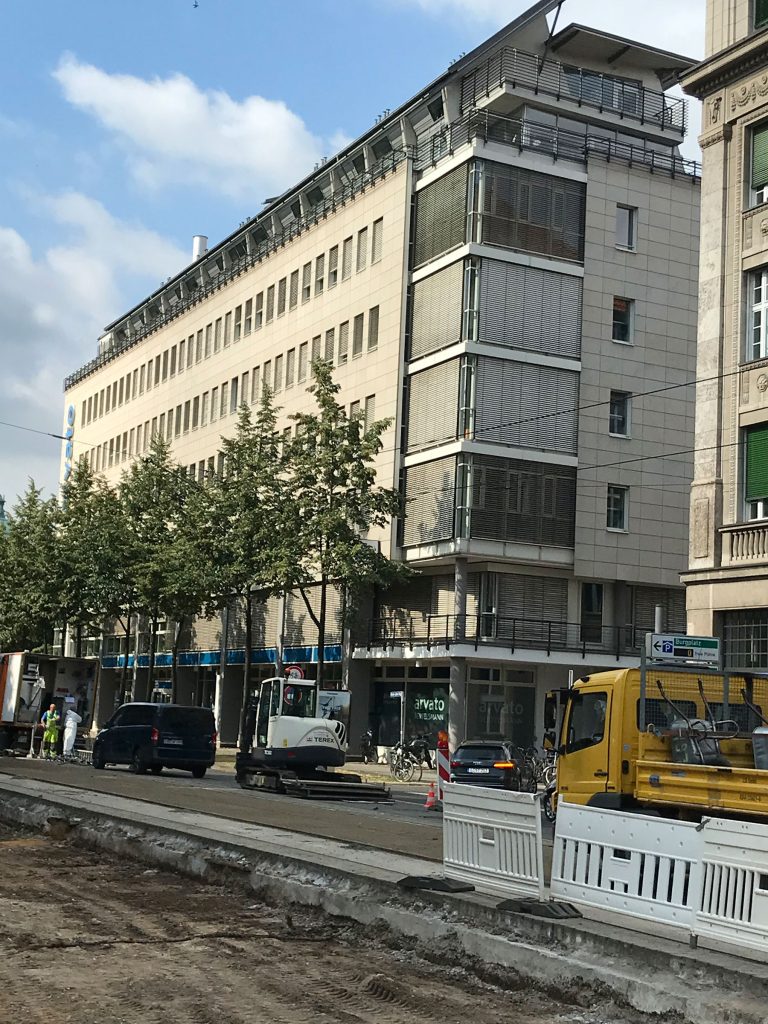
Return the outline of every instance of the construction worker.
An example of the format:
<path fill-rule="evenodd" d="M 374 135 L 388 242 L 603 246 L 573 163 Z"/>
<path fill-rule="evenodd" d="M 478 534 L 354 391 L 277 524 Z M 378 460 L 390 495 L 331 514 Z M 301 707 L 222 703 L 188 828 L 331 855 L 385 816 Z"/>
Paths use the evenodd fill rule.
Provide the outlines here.
<path fill-rule="evenodd" d="M 52 703 L 49 708 L 43 715 L 41 720 L 44 730 L 40 756 L 48 759 L 56 757 L 56 750 L 59 736 L 60 716 L 56 708 L 56 705 Z"/>
<path fill-rule="evenodd" d="M 65 714 L 64 723 L 64 733 L 63 754 L 65 758 L 72 757 L 75 743 L 78 725 L 82 723 L 82 717 L 75 712 L 74 708 L 68 707 Z"/>

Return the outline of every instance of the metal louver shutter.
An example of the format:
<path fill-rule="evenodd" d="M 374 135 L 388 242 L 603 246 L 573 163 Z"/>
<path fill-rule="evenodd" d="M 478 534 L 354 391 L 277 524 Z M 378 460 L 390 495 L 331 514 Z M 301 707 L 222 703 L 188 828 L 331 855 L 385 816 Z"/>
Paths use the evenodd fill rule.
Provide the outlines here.
<path fill-rule="evenodd" d="M 475 438 L 480 441 L 577 454 L 578 401 L 579 376 L 577 372 L 481 357 L 477 361 L 475 389 Z"/>
<path fill-rule="evenodd" d="M 442 616 L 452 616 L 455 611 L 454 575 L 443 575 L 432 577 L 432 603 L 433 615 Z"/>
<path fill-rule="evenodd" d="M 459 262 L 413 285 L 410 349 L 410 358 L 414 359 L 457 342 L 461 340 L 462 300 L 464 263 Z"/>
<path fill-rule="evenodd" d="M 745 500 L 750 501 L 768 498 L 768 425 L 762 425 L 751 429 L 747 433 L 746 478 Z"/>
<path fill-rule="evenodd" d="M 562 628 L 567 621 L 567 581 L 563 579 L 504 573 L 498 575 L 498 606 L 497 633 L 501 636 L 514 636 L 518 643 L 543 644 L 563 636 Z"/>
<path fill-rule="evenodd" d="M 407 444 L 407 451 L 419 450 L 439 442 L 454 440 L 457 434 L 460 360 L 455 358 L 409 377 L 409 390 Z"/>
<path fill-rule="evenodd" d="M 454 532 L 454 519 L 456 472 L 456 459 L 451 457 L 409 468 L 405 474 L 405 509 L 403 529 L 403 546 L 410 546 L 433 543 L 440 540 L 453 538 Z"/>
<path fill-rule="evenodd" d="M 652 632 L 655 627 L 655 606 L 661 606 L 663 610 L 662 629 L 685 632 L 687 624 L 684 590 L 644 587 L 633 587 L 633 624 L 636 630 Z"/>
<path fill-rule="evenodd" d="M 318 641 L 318 631 L 308 612 L 301 594 L 296 591 L 287 595 L 285 614 L 284 641 L 286 646 L 315 646 Z M 341 597 L 338 589 L 330 585 L 326 591 L 326 621 L 325 644 L 334 644 L 341 641 Z M 320 587 L 312 586 L 306 590 L 313 611 L 318 615 L 320 608 Z"/>
<path fill-rule="evenodd" d="M 417 267 L 464 243 L 466 235 L 467 191 L 468 164 L 464 164 L 427 186 L 416 195 L 416 223 L 414 245 L 414 266 Z"/>

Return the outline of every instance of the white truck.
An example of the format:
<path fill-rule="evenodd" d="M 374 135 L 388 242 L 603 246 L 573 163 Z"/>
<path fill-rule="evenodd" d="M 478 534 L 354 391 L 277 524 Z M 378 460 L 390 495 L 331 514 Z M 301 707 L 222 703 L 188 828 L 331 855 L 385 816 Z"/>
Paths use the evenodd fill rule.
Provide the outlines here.
<path fill-rule="evenodd" d="M 63 721 L 67 709 L 73 709 L 83 719 L 78 731 L 85 732 L 90 728 L 98 680 L 99 668 L 98 659 L 83 659 L 22 652 L 0 653 L 0 751 L 9 750 L 19 753 L 30 751 L 42 713 L 54 703 Z"/>

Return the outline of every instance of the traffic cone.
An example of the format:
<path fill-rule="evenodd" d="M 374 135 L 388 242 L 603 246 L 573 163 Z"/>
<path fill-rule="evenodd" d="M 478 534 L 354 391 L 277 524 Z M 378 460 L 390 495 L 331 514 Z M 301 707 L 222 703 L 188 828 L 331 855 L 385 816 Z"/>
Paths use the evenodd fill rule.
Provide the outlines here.
<path fill-rule="evenodd" d="M 436 802 L 435 787 L 434 782 L 431 782 L 429 791 L 427 795 L 426 801 L 424 805 L 424 809 L 430 810 L 435 809 L 437 800 Z"/>

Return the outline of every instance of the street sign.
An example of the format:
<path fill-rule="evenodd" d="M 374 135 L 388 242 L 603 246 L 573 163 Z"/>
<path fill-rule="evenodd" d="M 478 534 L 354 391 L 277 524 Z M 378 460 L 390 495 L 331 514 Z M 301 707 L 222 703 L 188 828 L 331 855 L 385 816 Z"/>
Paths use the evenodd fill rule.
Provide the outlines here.
<path fill-rule="evenodd" d="M 656 661 L 671 662 L 694 662 L 707 665 L 720 666 L 720 639 L 712 637 L 697 637 L 647 633 L 646 638 L 646 652 L 648 659 Z"/>

